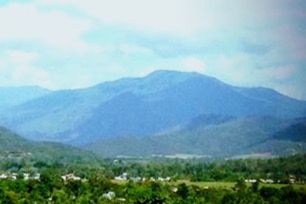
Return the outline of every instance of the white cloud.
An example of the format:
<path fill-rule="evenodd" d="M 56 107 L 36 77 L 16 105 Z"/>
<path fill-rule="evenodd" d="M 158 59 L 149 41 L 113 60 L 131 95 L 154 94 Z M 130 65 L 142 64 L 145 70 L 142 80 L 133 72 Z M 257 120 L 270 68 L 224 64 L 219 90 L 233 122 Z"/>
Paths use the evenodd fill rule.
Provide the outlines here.
<path fill-rule="evenodd" d="M 285 80 L 291 78 L 294 73 L 295 73 L 296 69 L 294 66 L 287 65 L 285 66 L 275 67 L 265 68 L 267 69 L 262 69 L 257 72 L 259 72 L 263 75 L 269 78 L 270 78 L 271 81 L 278 80 Z"/>
<path fill-rule="evenodd" d="M 38 58 L 40 54 L 33 52 L 27 52 L 20 50 L 7 50 L 0 58 L 1 62 L 0 67 L 0 78 L 2 81 L 3 85 L 39 85 L 44 87 L 53 88 L 53 84 L 50 79 L 49 73 L 44 69 L 40 67 L 35 66 L 35 62 Z"/>
<path fill-rule="evenodd" d="M 38 53 L 32 52 L 27 52 L 19 50 L 8 50 L 7 52 L 6 50 L 7 59 L 19 65 L 27 64 L 30 63 L 38 58 Z"/>
<path fill-rule="evenodd" d="M 149 49 L 145 47 L 134 44 L 128 43 L 124 43 L 119 46 L 119 50 L 123 53 L 128 55 L 131 54 L 153 54 L 152 50 Z"/>
<path fill-rule="evenodd" d="M 284 94 L 297 98 L 301 98 L 305 97 L 305 93 L 301 87 L 301 79 L 297 78 L 298 69 L 293 65 L 289 64 L 280 66 L 274 66 L 264 67 L 258 68 L 255 62 L 269 58 L 269 54 L 262 58 L 255 57 L 251 55 L 243 54 L 237 54 L 233 56 L 221 56 L 215 59 L 206 62 L 204 74 L 214 76 L 219 79 L 230 84 L 238 86 L 257 87 L 257 86 L 268 87 L 272 88 Z"/>
<path fill-rule="evenodd" d="M 79 37 L 92 26 L 90 21 L 73 17 L 58 11 L 40 11 L 34 4 L 10 4 L 0 8 L 0 25 L 1 29 L 0 36 L 0 41 L 29 41 L 43 43 L 50 47 L 54 47 L 58 49 L 83 50 L 87 48 L 87 45 Z"/>
<path fill-rule="evenodd" d="M 68 4 L 76 7 L 84 12 L 88 15 L 94 17 L 103 23 L 123 25 L 135 29 L 163 32 L 176 32 L 178 31 L 182 33 L 193 31 L 193 29 L 188 29 L 187 25 L 193 24 L 192 16 L 197 15 L 192 8 L 192 10 L 186 9 L 186 1 L 176 0 L 161 1 L 161 0 L 152 1 L 142 0 L 132 0 L 126 1 L 114 0 L 110 1 L 102 0 L 98 1 L 90 0 L 85 1 L 77 0 L 75 1 L 71 0 L 67 0 L 62 2 L 44 1 L 43 3 L 47 5 L 61 4 L 66 5 Z"/>
<path fill-rule="evenodd" d="M 222 0 L 157 0 L 127 0 L 129 1 L 115 0 L 110 1 L 108 0 L 68 0 L 60 1 L 46 0 L 38 3 L 45 5 L 69 5 L 79 9 L 88 15 L 96 18 L 104 23 L 121 25 L 130 27 L 136 29 L 175 34 L 194 34 L 198 32 L 202 33 L 208 31 L 216 31 L 221 30 L 225 31 L 251 27 L 262 26 L 273 21 L 279 21 L 285 14 L 282 9 L 278 1 L 274 0 L 269 1 L 261 0 L 256 1 L 250 0 L 233 0 L 229 2 Z"/>

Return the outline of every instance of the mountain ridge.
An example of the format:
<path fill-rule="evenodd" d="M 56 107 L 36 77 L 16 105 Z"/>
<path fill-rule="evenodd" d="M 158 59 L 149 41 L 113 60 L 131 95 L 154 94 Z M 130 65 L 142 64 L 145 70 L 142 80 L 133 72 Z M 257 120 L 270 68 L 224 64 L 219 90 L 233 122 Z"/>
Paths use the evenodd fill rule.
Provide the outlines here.
<path fill-rule="evenodd" d="M 40 86 L 22 86 L 18 87 L 14 86 L 9 86 L 11 87 L 0 87 L 0 110 L 3 109 L 7 109 L 24 103 L 27 101 L 35 99 L 51 93 L 51 91 L 47 89 L 39 87 Z"/>
<path fill-rule="evenodd" d="M 221 128 L 224 119 L 252 117 L 254 118 L 267 116 L 285 119 L 291 119 L 306 116 L 306 101 L 294 99 L 270 89 L 260 87 L 254 88 L 237 87 L 225 83 L 215 78 L 193 72 L 161 71 L 156 71 L 144 77 L 120 79 L 112 82 L 106 82 L 82 89 L 54 91 L 41 97 L 30 100 L 0 113 L 0 124 L 10 128 L 29 139 L 41 141 L 53 141 L 71 144 L 79 146 L 86 146 L 98 141 L 123 137 L 140 138 L 149 137 L 179 129 L 201 115 L 208 117 L 206 123 L 219 121 Z"/>

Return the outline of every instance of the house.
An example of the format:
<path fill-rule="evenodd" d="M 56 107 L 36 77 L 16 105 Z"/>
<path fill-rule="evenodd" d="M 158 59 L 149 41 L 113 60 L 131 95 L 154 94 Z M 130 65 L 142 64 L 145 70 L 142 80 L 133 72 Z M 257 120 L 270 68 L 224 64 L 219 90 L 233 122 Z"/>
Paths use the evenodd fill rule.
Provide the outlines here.
<path fill-rule="evenodd" d="M 61 176 L 62 180 L 65 181 L 71 180 L 74 181 L 80 181 L 81 179 L 81 178 L 76 176 L 72 173 L 73 174 L 69 174 Z"/>
<path fill-rule="evenodd" d="M 156 180 L 163 182 L 168 182 L 172 179 L 170 177 L 162 178 L 164 177 L 158 177 L 158 179 Z"/>
<path fill-rule="evenodd" d="M 37 173 L 31 176 L 30 173 L 23 173 L 23 178 L 25 181 L 30 180 L 40 180 L 40 175 L 41 174 Z"/>
<path fill-rule="evenodd" d="M 248 183 L 256 183 L 258 181 L 255 179 L 246 179 L 245 182 Z"/>
<path fill-rule="evenodd" d="M 10 177 L 12 180 L 16 180 L 17 178 L 17 173 L 12 173 Z"/>
<path fill-rule="evenodd" d="M 29 180 L 30 178 L 30 174 L 28 173 L 23 173 L 23 177 L 25 181 Z"/>
<path fill-rule="evenodd" d="M 275 182 L 271 179 L 260 179 L 260 182 L 264 183 L 268 183 L 271 184 Z"/>
<path fill-rule="evenodd" d="M 102 197 L 108 199 L 108 200 L 112 200 L 115 196 L 115 192 L 109 191 L 111 192 L 105 193 L 103 194 Z"/>
<path fill-rule="evenodd" d="M 293 175 L 289 175 L 289 182 L 290 184 L 294 184 L 296 180 L 296 177 Z"/>
<path fill-rule="evenodd" d="M 138 182 L 142 181 L 142 178 L 140 177 L 131 177 L 130 180 L 134 182 Z"/>
<path fill-rule="evenodd" d="M 40 175 L 41 174 L 37 173 L 31 178 L 34 180 L 40 180 Z"/>
<path fill-rule="evenodd" d="M 120 175 L 115 177 L 114 179 L 120 181 L 126 181 L 128 176 L 128 174 L 126 173 L 124 173 Z"/>

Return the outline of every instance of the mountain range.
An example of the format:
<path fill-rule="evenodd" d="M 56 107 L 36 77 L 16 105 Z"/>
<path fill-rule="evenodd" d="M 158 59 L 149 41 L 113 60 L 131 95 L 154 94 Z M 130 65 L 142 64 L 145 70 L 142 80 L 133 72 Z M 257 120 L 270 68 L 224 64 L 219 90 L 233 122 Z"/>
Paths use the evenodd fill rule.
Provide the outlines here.
<path fill-rule="evenodd" d="M 30 100 L 32 100 L 40 97 L 49 93 L 50 93 L 50 91 L 46 89 L 41 88 L 37 86 L 24 86 L 22 87 L 0 87 L 0 100 L 1 98 L 0 106 L 0 110 L 8 109 L 8 108 L 23 104 L 24 103 Z"/>
<path fill-rule="evenodd" d="M 265 152 L 273 154 L 291 153 L 305 151 L 305 131 L 306 101 L 294 99 L 267 88 L 260 87 L 254 88 L 238 87 L 227 84 L 215 78 L 196 73 L 192 73 L 172 71 L 155 71 L 147 76 L 140 78 L 125 78 L 115 81 L 102 83 L 89 88 L 70 90 L 50 91 L 36 87 L 35 94 L 21 94 L 34 87 L 21 87 L 15 97 L 19 100 L 14 100 L 14 92 L 7 89 L 5 94 L 0 88 L 0 120 L 0 124 L 15 131 L 28 139 L 42 141 L 53 141 L 75 145 L 107 156 L 128 155 L 175 154 L 181 153 L 190 154 L 216 155 L 221 156 Z"/>

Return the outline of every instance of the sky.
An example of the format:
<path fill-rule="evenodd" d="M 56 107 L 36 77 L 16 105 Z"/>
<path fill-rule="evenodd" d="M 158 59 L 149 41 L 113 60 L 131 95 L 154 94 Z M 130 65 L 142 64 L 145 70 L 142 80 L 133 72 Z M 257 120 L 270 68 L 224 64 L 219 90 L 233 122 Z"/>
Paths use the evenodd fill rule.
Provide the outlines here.
<path fill-rule="evenodd" d="M 52 90 L 78 88 L 86 87 L 106 81 L 114 80 L 124 77 L 141 77 L 155 70 L 163 70 L 194 71 L 217 78 L 232 85 L 252 87 L 262 86 L 272 88 L 284 94 L 297 98 L 306 100 L 306 1 L 302 0 L 152 0 L 9 0 L 0 0 L 0 86 L 11 86 L 38 85 Z"/>

